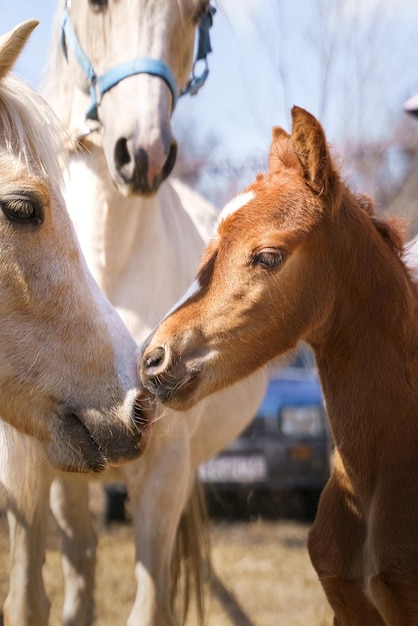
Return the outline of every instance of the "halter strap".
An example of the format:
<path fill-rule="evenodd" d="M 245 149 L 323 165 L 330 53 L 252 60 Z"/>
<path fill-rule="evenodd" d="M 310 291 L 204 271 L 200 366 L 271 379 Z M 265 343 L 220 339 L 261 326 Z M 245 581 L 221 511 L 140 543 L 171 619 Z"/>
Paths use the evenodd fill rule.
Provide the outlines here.
<path fill-rule="evenodd" d="M 91 99 L 91 104 L 86 114 L 86 119 L 99 121 L 98 112 L 98 107 L 104 94 L 121 81 L 130 76 L 142 73 L 150 74 L 162 78 L 169 88 L 172 96 L 172 111 L 174 110 L 178 97 L 178 91 L 175 79 L 170 67 L 161 60 L 145 57 L 138 57 L 132 60 L 121 63 L 112 68 L 101 75 L 97 75 L 92 64 L 80 45 L 69 14 L 68 7 L 70 3 L 67 0 L 61 21 L 61 44 L 64 56 L 68 61 L 68 48 L 70 49 L 89 82 L 89 91 Z M 216 11 L 215 7 L 210 7 L 201 19 L 199 25 L 199 34 L 197 55 L 193 67 L 192 75 L 181 92 L 180 96 L 188 94 L 195 95 L 203 85 L 209 73 L 207 61 L 207 54 L 212 51 L 209 32 L 213 22 L 212 16 Z M 196 63 L 202 59 L 205 63 L 205 69 L 199 77 L 195 75 Z"/>
<path fill-rule="evenodd" d="M 207 56 L 212 50 L 210 39 L 210 29 L 213 24 L 213 17 L 216 12 L 216 8 L 210 4 L 205 14 L 200 19 L 198 30 L 198 42 L 196 58 L 193 65 L 192 75 L 179 95 L 181 96 L 189 94 L 192 95 L 196 95 L 199 90 L 204 84 L 209 74 Z M 203 72 L 198 77 L 195 72 L 198 61 L 204 61 L 205 65 Z"/>

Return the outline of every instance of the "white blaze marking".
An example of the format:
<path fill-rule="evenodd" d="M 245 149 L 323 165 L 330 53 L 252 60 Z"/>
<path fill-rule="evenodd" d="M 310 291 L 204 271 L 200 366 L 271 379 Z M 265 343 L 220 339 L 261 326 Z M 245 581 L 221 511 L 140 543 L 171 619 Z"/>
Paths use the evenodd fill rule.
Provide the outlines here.
<path fill-rule="evenodd" d="M 248 204 L 255 197 L 255 193 L 252 191 L 248 191 L 250 192 L 245 192 L 238 195 L 234 198 L 224 207 L 219 216 L 218 224 L 223 220 Z"/>

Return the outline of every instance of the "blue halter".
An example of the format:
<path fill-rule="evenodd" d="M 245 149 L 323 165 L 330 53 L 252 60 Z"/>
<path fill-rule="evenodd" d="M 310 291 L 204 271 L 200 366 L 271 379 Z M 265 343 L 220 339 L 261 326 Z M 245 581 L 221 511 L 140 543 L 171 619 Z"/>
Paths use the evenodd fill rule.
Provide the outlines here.
<path fill-rule="evenodd" d="M 86 114 L 86 120 L 99 121 L 98 109 L 103 95 L 122 80 L 135 74 L 144 73 L 157 76 L 164 80 L 169 88 L 172 95 L 172 111 L 173 111 L 179 96 L 175 79 L 170 67 L 160 60 L 146 57 L 138 57 L 130 61 L 121 63 L 101 75 L 97 75 L 89 59 L 80 45 L 68 11 L 71 1 L 67 0 L 61 22 L 61 44 L 64 55 L 68 61 L 68 47 L 86 76 L 89 83 L 89 89 L 91 100 L 91 104 Z M 199 25 L 197 54 L 194 62 L 192 74 L 187 83 L 180 93 L 180 96 L 188 94 L 195 95 L 205 82 L 209 72 L 207 60 L 207 54 L 212 51 L 209 32 L 216 9 L 210 6 L 200 21 Z M 205 62 L 205 68 L 200 76 L 195 75 L 196 63 L 201 60 Z"/>

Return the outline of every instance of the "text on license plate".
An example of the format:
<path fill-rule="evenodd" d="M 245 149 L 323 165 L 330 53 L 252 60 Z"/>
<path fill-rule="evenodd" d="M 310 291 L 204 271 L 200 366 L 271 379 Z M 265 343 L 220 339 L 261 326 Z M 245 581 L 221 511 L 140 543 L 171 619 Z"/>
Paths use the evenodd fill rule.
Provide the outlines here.
<path fill-rule="evenodd" d="M 238 482 L 249 483 L 261 481 L 265 479 L 267 474 L 267 469 L 266 462 L 263 456 L 257 455 L 245 457 L 231 456 L 222 456 L 216 457 L 199 467 L 199 475 L 202 482 L 216 482 L 220 483 L 231 482 Z"/>

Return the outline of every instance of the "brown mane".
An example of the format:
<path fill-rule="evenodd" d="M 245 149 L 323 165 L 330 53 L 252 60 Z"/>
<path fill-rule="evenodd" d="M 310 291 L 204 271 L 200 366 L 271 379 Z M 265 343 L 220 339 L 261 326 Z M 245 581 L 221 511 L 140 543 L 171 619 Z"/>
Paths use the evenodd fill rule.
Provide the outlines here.
<path fill-rule="evenodd" d="M 404 241 L 407 224 L 405 219 L 394 217 L 386 218 L 375 214 L 375 208 L 373 199 L 365 195 L 358 195 L 356 198 L 359 204 L 371 218 L 373 224 L 378 232 L 397 256 L 401 257 L 404 250 Z"/>

